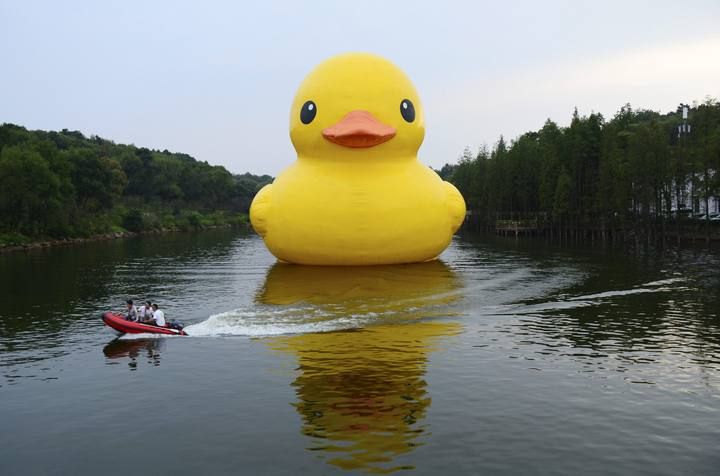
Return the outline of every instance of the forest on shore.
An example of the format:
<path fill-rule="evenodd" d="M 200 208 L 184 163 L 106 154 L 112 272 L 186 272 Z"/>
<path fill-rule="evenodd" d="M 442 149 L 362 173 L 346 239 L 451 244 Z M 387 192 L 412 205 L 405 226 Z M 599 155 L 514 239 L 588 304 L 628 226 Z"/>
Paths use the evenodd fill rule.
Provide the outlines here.
<path fill-rule="evenodd" d="M 245 224 L 250 203 L 255 194 L 263 185 L 272 181 L 272 176 L 234 175 L 222 166 L 214 166 L 185 154 L 120 144 L 97 136 L 86 137 L 80 131 L 54 131 L 28 130 L 20 125 L 0 124 L 0 246 L 17 245 L 39 240 L 87 237 L 105 233 L 177 229 L 193 229 L 215 226 Z"/>
<path fill-rule="evenodd" d="M 655 239 L 676 235 L 679 240 L 684 232 L 720 235 L 720 218 L 711 217 L 720 203 L 720 102 L 709 99 L 689 106 L 665 114 L 624 105 L 609 121 L 596 112 L 584 117 L 575 112 L 568 127 L 561 127 L 548 119 L 540 130 L 526 133 L 507 143 L 502 136 L 492 148 L 482 147 L 475 154 L 467 147 L 458 163 L 445 165 L 438 174 L 455 184 L 466 199 L 469 216 L 465 226 L 493 230 L 500 220 L 533 220 L 540 232 L 579 240 L 587 238 Z M 189 155 L 120 144 L 97 136 L 86 137 L 80 131 L 35 131 L 13 124 L 1 124 L 0 129 L 0 247 L 50 239 L 88 237 L 105 233 L 177 229 L 188 230 L 220 225 L 246 224 L 249 206 L 256 192 L 273 178 L 251 174 L 233 175 L 226 168 L 199 161 Z M 705 211 L 700 221 L 698 211 Z"/>
<path fill-rule="evenodd" d="M 497 220 L 531 218 L 540 222 L 540 229 L 575 238 L 602 236 L 603 239 L 621 231 L 625 235 L 646 238 L 661 237 L 675 233 L 679 236 L 683 223 L 686 229 L 708 231 L 719 223 L 706 214 L 701 221 L 696 211 L 718 212 L 715 197 L 720 195 L 720 104 L 711 98 L 691 106 L 683 105 L 678 110 L 663 114 L 649 110 L 634 110 L 628 103 L 608 121 L 600 113 L 580 116 L 576 110 L 568 127 L 560 127 L 549 119 L 540 130 L 526 133 L 508 143 L 502 137 L 492 148 L 483 147 L 475 154 L 467 147 L 458 163 L 445 165 L 438 173 L 445 179 L 454 183 L 464 195 L 470 212 L 469 220 L 477 228 L 494 229 Z M 683 117 L 683 106 L 687 108 L 687 118 Z"/>

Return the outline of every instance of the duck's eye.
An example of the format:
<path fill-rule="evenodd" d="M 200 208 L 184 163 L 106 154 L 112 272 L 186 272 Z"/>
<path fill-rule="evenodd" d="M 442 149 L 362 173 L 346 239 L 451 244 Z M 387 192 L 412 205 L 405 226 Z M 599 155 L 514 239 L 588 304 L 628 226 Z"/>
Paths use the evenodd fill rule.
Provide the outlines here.
<path fill-rule="evenodd" d="M 313 101 L 306 101 L 303 105 L 300 112 L 300 119 L 303 124 L 307 124 L 311 123 L 314 119 L 317 113 L 317 107 Z"/>
<path fill-rule="evenodd" d="M 409 123 L 413 122 L 415 118 L 415 109 L 413 103 L 407 99 L 401 100 L 400 109 L 401 114 L 405 121 Z"/>

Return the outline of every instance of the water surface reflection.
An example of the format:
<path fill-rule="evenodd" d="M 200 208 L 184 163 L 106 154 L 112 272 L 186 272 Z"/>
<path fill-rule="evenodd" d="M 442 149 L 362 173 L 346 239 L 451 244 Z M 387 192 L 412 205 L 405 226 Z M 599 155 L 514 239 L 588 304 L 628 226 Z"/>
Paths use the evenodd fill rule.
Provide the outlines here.
<path fill-rule="evenodd" d="M 359 469 L 367 472 L 384 473 L 411 467 L 393 462 L 397 457 L 410 452 L 421 443 L 421 437 L 428 429 L 424 419 L 432 401 L 424 377 L 429 354 L 436 348 L 440 339 L 461 332 L 460 324 L 439 318 L 448 310 L 444 306 L 458 299 L 459 280 L 443 262 L 435 261 L 416 265 L 361 268 L 303 267 L 277 263 L 270 271 L 257 300 L 264 304 L 285 305 L 311 303 L 332 313 L 362 317 L 374 316 L 364 328 L 320 333 L 311 333 L 274 338 L 268 342 L 274 349 L 293 354 L 298 361 L 297 376 L 293 384 L 298 400 L 294 405 L 303 420 L 302 433 L 314 440 L 309 450 L 318 452 L 328 463 L 343 469 Z"/>
<path fill-rule="evenodd" d="M 347 470 L 382 473 L 415 467 L 409 474 L 664 474 L 715 474 L 720 463 L 716 448 L 720 433 L 720 254 L 696 250 L 638 258 L 592 249 L 559 249 L 538 241 L 457 237 L 440 262 L 364 269 L 295 267 L 276 263 L 259 237 L 218 230 L 204 234 L 175 234 L 0 257 L 0 472 L 4 474 L 70 474 L 131 473 L 141 467 L 154 474 L 341 474 Z M 192 337 L 111 341 L 114 332 L 100 323 L 98 313 L 130 297 L 147 296 L 164 304 L 168 317 L 185 319 Z M 137 452 L 138 441 L 153 441 L 154 452 Z M 128 411 L 138 403 L 163 411 Z M 158 459 L 156 455 L 183 454 L 191 457 Z"/>
<path fill-rule="evenodd" d="M 717 254 L 690 249 L 671 255 L 633 256 L 585 250 L 566 257 L 566 249 L 531 259 L 522 265 L 532 285 L 525 287 L 516 281 L 506 282 L 491 295 L 482 293 L 466 296 L 472 323 L 463 320 L 466 331 L 475 330 L 473 347 L 484 350 L 488 356 L 503 356 L 525 362 L 528 369 L 551 372 L 562 366 L 573 365 L 589 378 L 653 386 L 685 392 L 698 392 L 720 388 L 720 380 L 716 371 L 720 362 L 720 297 L 717 274 L 720 264 Z M 513 251 L 513 256 L 505 249 L 483 245 L 486 271 L 478 273 L 479 263 L 473 263 L 469 273 L 463 273 L 468 289 L 476 289 L 487 274 L 497 283 L 493 273 L 507 275 L 511 272 L 510 264 L 530 255 L 535 249 Z M 492 298 L 509 291 L 514 295 L 497 302 Z"/>
<path fill-rule="evenodd" d="M 159 366 L 161 353 L 164 349 L 166 340 L 162 338 L 132 339 L 124 339 L 120 338 L 112 341 L 105 346 L 103 350 L 108 365 L 113 365 L 127 360 L 127 364 L 130 370 L 136 370 L 138 366 L 138 362 L 143 361 L 143 356 L 145 362 L 155 366 Z"/>

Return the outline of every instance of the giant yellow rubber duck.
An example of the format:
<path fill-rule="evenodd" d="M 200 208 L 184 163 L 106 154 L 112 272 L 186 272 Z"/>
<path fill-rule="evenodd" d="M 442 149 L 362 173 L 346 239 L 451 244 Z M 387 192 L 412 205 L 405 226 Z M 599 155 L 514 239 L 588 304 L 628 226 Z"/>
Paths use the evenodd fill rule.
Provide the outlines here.
<path fill-rule="evenodd" d="M 297 153 L 297 161 L 257 194 L 250 208 L 251 223 L 276 258 L 291 263 L 318 265 L 371 265 L 420 262 L 434 259 L 446 248 L 465 216 L 465 201 L 456 188 L 443 180 L 431 169 L 418 161 L 417 152 L 424 138 L 423 110 L 417 91 L 404 73 L 391 62 L 372 54 L 352 53 L 333 57 L 320 64 L 302 82 L 292 104 L 290 120 L 290 136 Z"/>

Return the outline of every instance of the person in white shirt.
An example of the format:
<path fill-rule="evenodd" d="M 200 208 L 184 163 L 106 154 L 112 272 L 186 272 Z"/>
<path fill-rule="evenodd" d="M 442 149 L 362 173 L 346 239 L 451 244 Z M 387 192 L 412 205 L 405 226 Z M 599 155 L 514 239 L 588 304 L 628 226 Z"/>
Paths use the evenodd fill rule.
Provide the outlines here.
<path fill-rule="evenodd" d="M 150 301 L 146 301 L 145 304 L 138 309 L 138 315 L 140 322 L 143 322 L 151 319 L 153 314 L 153 313 Z"/>
<path fill-rule="evenodd" d="M 152 306 L 153 314 L 150 323 L 162 327 L 166 327 L 166 323 L 163 311 L 159 309 L 157 304 L 153 302 Z"/>

